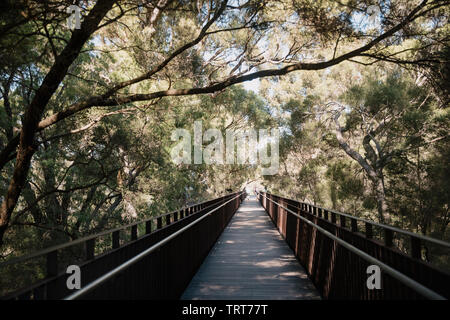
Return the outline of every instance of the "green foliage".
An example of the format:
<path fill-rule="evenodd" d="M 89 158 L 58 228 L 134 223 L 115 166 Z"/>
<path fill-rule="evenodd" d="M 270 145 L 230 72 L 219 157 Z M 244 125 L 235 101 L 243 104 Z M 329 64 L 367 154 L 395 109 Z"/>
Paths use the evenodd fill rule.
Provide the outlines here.
<path fill-rule="evenodd" d="M 381 26 L 370 28 L 355 25 L 355 16 L 364 15 L 373 1 L 288 0 L 231 2 L 200 38 L 201 31 L 220 5 L 221 1 L 172 1 L 157 14 L 152 1 L 131 0 L 114 6 L 100 28 L 87 41 L 44 108 L 43 120 L 93 100 L 93 105 L 68 117 L 57 117 L 58 121 L 36 133 L 34 143 L 37 150 L 32 159 L 26 182 L 13 213 L 0 252 L 0 258 L 6 259 L 123 224 L 156 215 L 242 188 L 248 181 L 257 180 L 275 192 L 376 220 L 377 203 L 372 182 L 360 165 L 343 152 L 335 133 L 333 120 L 339 110 L 328 102 L 336 102 L 343 106 L 339 120 L 347 143 L 374 168 L 385 187 L 385 194 L 394 223 L 403 228 L 448 239 L 449 160 L 448 55 L 448 5 L 438 1 L 435 8 L 428 7 L 394 37 L 383 38 L 362 55 L 329 68 L 301 68 L 282 77 L 272 76 L 259 79 L 259 92 L 246 91 L 240 84 L 210 94 L 171 96 L 178 89 L 200 89 L 220 83 L 229 84 L 242 75 L 266 69 L 278 70 L 295 63 L 318 65 L 362 46 L 404 19 L 405 12 L 402 8 L 417 5 L 419 1 L 394 0 L 386 3 Z M 66 27 L 65 1 L 6 0 L 0 12 L 0 153 L 21 132 L 22 118 L 58 55 L 67 45 L 73 33 Z M 191 130 L 195 120 L 202 120 L 204 128 L 233 129 L 281 127 L 280 156 L 279 175 L 260 177 L 260 167 L 248 165 L 176 165 L 170 160 L 171 134 L 176 127 Z M 4 199 L 13 176 L 16 155 L 14 146 L 0 174 L 0 201 Z M 163 98 L 133 101 L 122 98 L 164 92 Z M 78 1 L 87 13 L 96 2 Z M 42 276 L 42 267 L 34 266 L 31 278 Z M 139 79 L 127 85 L 115 86 L 131 79 Z M 9 274 L 16 276 L 20 270 L 13 269 Z M 99 242 L 97 252 L 107 245 Z M 374 64 L 374 60 L 394 62 Z"/>
<path fill-rule="evenodd" d="M 336 137 L 334 118 L 337 112 L 341 112 L 340 123 L 346 143 L 366 160 L 383 182 L 388 209 L 392 217 L 392 224 L 416 232 L 432 235 L 439 238 L 448 239 L 448 149 L 449 108 L 442 106 L 426 84 L 418 84 L 415 74 L 398 68 L 374 67 L 369 70 L 359 70 L 363 76 L 357 81 L 344 81 L 346 89 L 336 96 L 337 88 L 342 86 L 342 79 L 326 93 L 307 74 L 304 81 L 297 80 L 310 93 L 287 98 L 283 106 L 283 122 L 287 129 L 281 144 L 281 159 L 288 172 L 280 172 L 278 177 L 267 178 L 269 190 L 275 190 L 279 193 L 310 202 L 318 202 L 323 206 L 375 220 L 378 206 L 373 182 L 359 163 L 344 153 Z M 437 249 L 429 250 L 427 260 L 437 263 L 444 263 Z M 343 65 L 330 72 L 329 77 L 339 80 L 347 66 Z M 329 100 L 338 102 L 342 109 L 335 108 L 336 104 L 327 104 Z"/>

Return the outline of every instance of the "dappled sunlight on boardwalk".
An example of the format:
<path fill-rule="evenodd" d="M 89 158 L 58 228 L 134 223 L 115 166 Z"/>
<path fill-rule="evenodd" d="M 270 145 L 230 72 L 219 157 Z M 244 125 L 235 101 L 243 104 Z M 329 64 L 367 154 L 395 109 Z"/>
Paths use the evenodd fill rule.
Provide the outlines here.
<path fill-rule="evenodd" d="M 182 299 L 235 299 L 266 299 L 270 300 L 281 299 L 320 299 L 319 295 L 303 269 L 258 202 L 252 197 L 243 203 L 217 242 L 182 296 Z"/>

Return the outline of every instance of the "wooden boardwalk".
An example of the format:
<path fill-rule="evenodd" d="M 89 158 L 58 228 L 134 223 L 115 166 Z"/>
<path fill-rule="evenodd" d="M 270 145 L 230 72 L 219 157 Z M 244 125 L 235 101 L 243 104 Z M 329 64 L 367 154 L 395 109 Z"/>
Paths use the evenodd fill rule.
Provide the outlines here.
<path fill-rule="evenodd" d="M 320 296 L 310 280 L 309 280 L 305 271 L 279 233 L 264 210 L 254 197 L 245 200 L 207 257 L 180 299 L 189 300 L 279 300 L 320 299 Z"/>

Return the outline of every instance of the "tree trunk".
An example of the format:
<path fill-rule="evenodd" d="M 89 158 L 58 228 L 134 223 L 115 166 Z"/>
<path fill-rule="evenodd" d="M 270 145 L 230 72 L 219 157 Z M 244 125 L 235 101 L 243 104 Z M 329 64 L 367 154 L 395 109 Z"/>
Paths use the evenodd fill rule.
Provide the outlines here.
<path fill-rule="evenodd" d="M 386 201 L 384 185 L 383 181 L 380 177 L 376 180 L 371 180 L 374 185 L 376 195 L 377 203 L 377 207 L 379 218 L 381 223 L 385 223 L 388 224 L 391 222 L 390 215 L 388 211 L 388 207 Z"/>
<path fill-rule="evenodd" d="M 67 73 L 69 67 L 78 56 L 83 46 L 93 33 L 97 30 L 98 26 L 105 16 L 111 9 L 116 0 L 99 0 L 95 5 L 83 22 L 80 29 L 73 31 L 72 36 L 67 45 L 56 58 L 54 63 L 50 70 L 47 74 L 26 111 L 23 118 L 23 125 L 20 134 L 19 143 L 14 171 L 5 197 L 0 208 L 0 247 L 3 242 L 3 237 L 8 227 L 12 213 L 17 204 L 20 195 L 26 181 L 32 157 L 36 151 L 35 135 L 38 128 L 38 124 L 42 118 L 46 106 L 49 101 Z"/>
<path fill-rule="evenodd" d="M 340 114 L 339 112 L 334 116 L 335 128 L 335 135 L 340 147 L 346 152 L 346 154 L 356 161 L 363 168 L 373 185 L 375 191 L 377 202 L 377 207 L 379 218 L 381 223 L 390 223 L 391 219 L 388 211 L 388 207 L 386 202 L 384 182 L 382 168 L 376 168 L 367 161 L 364 157 L 355 150 L 350 147 L 350 146 L 345 140 L 342 134 L 342 129 L 338 121 Z M 369 152 L 372 158 L 372 163 L 377 163 L 375 158 L 376 156 L 375 152 Z M 365 140 L 365 147 L 366 151 L 369 151 L 371 147 L 367 143 L 371 140 Z"/>

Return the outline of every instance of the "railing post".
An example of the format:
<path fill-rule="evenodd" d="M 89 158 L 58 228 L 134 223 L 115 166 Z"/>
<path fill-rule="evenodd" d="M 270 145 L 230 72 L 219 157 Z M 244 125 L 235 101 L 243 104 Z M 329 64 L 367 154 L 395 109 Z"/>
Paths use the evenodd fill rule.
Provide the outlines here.
<path fill-rule="evenodd" d="M 120 247 L 120 232 L 119 230 L 112 232 L 112 248 L 115 249 Z"/>
<path fill-rule="evenodd" d="M 334 212 L 331 213 L 332 223 L 336 224 L 336 213 Z"/>
<path fill-rule="evenodd" d="M 419 259 L 420 261 L 421 257 L 421 241 L 420 239 L 413 236 L 411 236 L 411 254 L 412 258 Z"/>
<path fill-rule="evenodd" d="M 146 228 L 145 226 L 146 232 L 145 230 L 146 234 L 150 234 L 151 232 L 152 226 L 152 222 L 153 221 L 149 220 L 147 221 L 146 222 L 146 226 L 145 224 Z"/>
<path fill-rule="evenodd" d="M 340 215 L 340 225 L 342 228 L 346 228 L 346 217 L 342 215 Z"/>
<path fill-rule="evenodd" d="M 174 222 L 178 221 L 178 211 L 177 211 L 175 212 L 174 213 Z"/>
<path fill-rule="evenodd" d="M 357 224 L 357 220 L 353 218 L 351 220 L 351 231 L 353 232 L 357 232 L 358 230 Z"/>
<path fill-rule="evenodd" d="M 393 243 L 393 233 L 392 231 L 388 229 L 384 229 L 385 233 L 385 246 L 390 247 L 392 247 Z"/>
<path fill-rule="evenodd" d="M 161 229 L 162 227 L 162 217 L 158 217 L 157 220 L 157 229 Z"/>
<path fill-rule="evenodd" d="M 373 236 L 372 224 L 367 222 L 365 224 L 365 232 L 366 238 L 370 239 L 374 237 Z"/>
<path fill-rule="evenodd" d="M 91 239 L 90 239 L 85 242 L 86 252 L 86 260 L 91 260 L 94 258 L 95 244 L 95 238 Z"/>
<path fill-rule="evenodd" d="M 131 228 L 131 240 L 137 240 L 137 225 L 132 225 Z"/>
<path fill-rule="evenodd" d="M 168 214 L 165 216 L 166 224 L 166 225 L 170 225 L 171 223 L 170 214 Z"/>
<path fill-rule="evenodd" d="M 328 221 L 329 219 L 328 209 L 327 211 L 325 208 L 324 213 L 324 219 Z"/>
<path fill-rule="evenodd" d="M 48 277 L 52 277 L 57 275 L 58 271 L 57 250 L 47 253 L 46 258 L 46 276 Z"/>
<path fill-rule="evenodd" d="M 322 208 L 318 208 L 318 217 L 321 218 L 322 218 Z"/>

